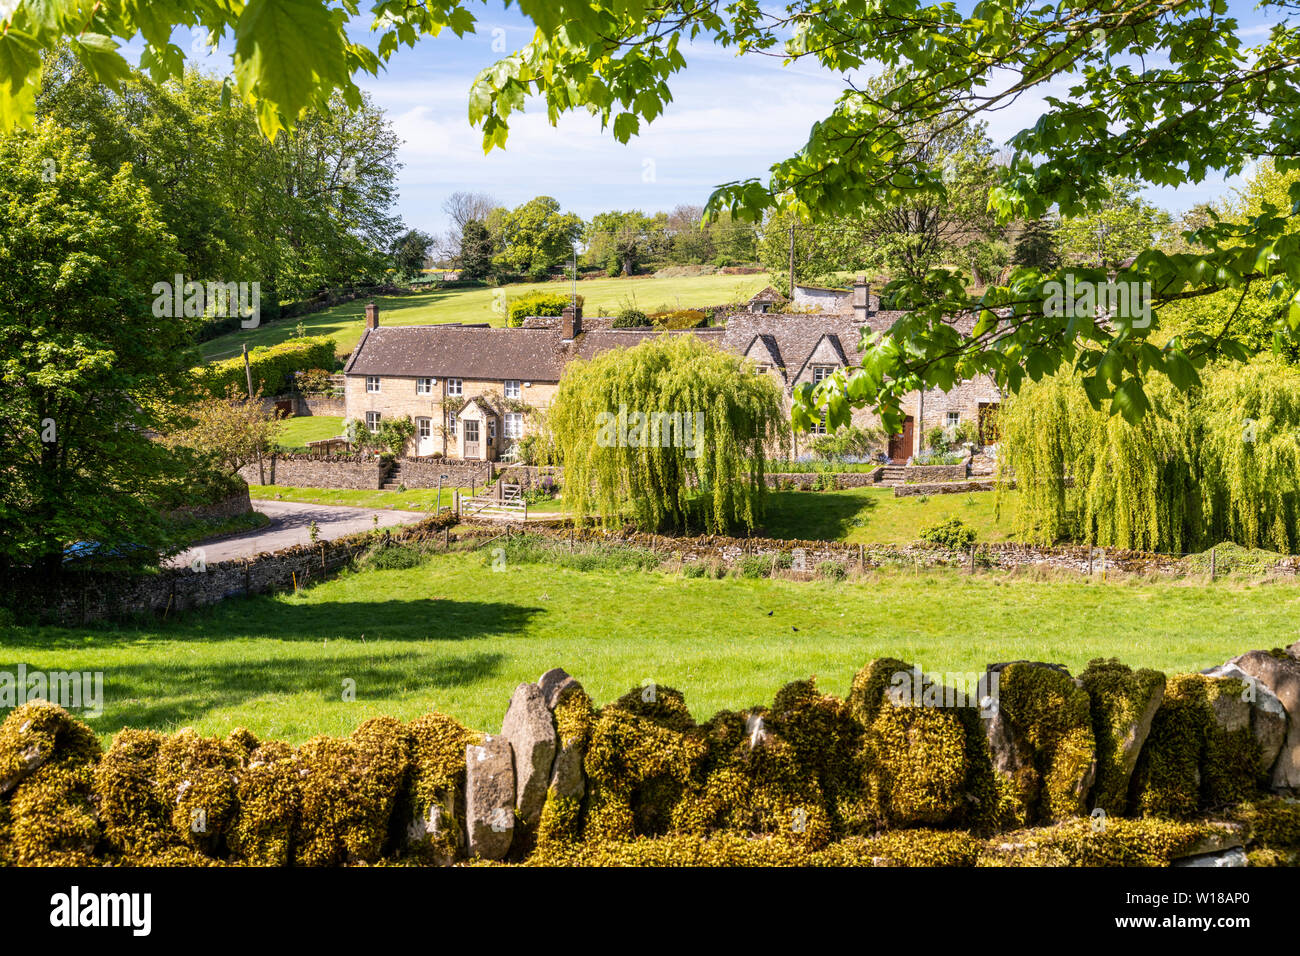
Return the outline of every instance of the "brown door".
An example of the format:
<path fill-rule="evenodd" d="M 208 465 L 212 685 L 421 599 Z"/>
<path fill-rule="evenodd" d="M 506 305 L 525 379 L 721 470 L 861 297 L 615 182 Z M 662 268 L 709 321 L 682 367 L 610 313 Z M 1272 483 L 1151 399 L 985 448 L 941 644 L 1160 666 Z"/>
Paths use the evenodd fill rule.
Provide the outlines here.
<path fill-rule="evenodd" d="M 914 420 L 911 416 L 907 416 L 904 421 L 902 434 L 890 436 L 889 445 L 889 458 L 896 463 L 904 463 L 913 454 L 914 446 Z"/>

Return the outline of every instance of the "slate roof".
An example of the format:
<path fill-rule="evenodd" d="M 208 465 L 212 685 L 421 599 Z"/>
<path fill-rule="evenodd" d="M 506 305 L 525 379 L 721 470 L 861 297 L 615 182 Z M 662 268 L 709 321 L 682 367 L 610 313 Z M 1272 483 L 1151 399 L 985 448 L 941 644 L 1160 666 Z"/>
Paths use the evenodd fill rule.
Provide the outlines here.
<path fill-rule="evenodd" d="M 588 359 L 613 348 L 634 346 L 646 338 L 661 335 L 693 335 L 734 354 L 745 355 L 757 337 L 760 341 L 760 359 L 779 368 L 788 382 L 802 370 L 824 337 L 848 365 L 858 365 L 860 329 L 854 313 L 793 314 L 740 312 L 728 317 L 726 327 L 671 331 L 648 328 L 618 329 L 587 326 L 574 342 L 565 342 L 558 327 L 489 328 L 449 325 L 382 327 L 366 331 L 343 371 L 349 375 L 427 376 L 495 380 L 515 379 L 558 383 L 566 363 L 574 358 Z M 875 312 L 868 316 L 868 325 L 874 332 L 888 329 L 903 312 Z"/>
<path fill-rule="evenodd" d="M 516 379 L 559 382 L 564 367 L 559 330 L 436 326 L 389 326 L 366 330 L 344 369 L 346 375 L 368 375 L 457 377 L 493 380 Z"/>

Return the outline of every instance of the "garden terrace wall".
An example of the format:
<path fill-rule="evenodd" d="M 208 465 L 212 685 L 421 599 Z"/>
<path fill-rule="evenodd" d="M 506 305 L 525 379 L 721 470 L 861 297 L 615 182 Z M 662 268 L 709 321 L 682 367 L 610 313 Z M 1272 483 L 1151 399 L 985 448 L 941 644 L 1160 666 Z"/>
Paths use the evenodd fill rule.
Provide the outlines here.
<path fill-rule="evenodd" d="M 905 465 L 904 482 L 944 482 L 961 480 L 968 477 L 969 458 L 958 464 L 952 465 Z"/>
<path fill-rule="evenodd" d="M 37 623 L 71 626 L 141 614 L 172 615 L 188 609 L 217 603 L 225 599 L 292 588 L 320 580 L 343 567 L 376 542 L 376 534 L 368 532 L 262 554 L 252 558 L 211 563 L 201 567 L 163 568 L 156 573 L 138 574 L 69 570 L 56 580 L 16 574 L 5 582 L 4 602 L 23 622 L 32 617 Z M 401 530 L 385 530 L 379 537 L 392 543 L 441 538 L 442 530 L 454 523 L 454 516 L 446 513 Z"/>
<path fill-rule="evenodd" d="M 265 458 L 262 466 L 266 477 L 265 484 L 288 486 L 361 490 L 377 490 L 381 488 L 391 467 L 388 462 L 371 456 L 354 456 L 274 455 Z M 255 463 L 240 469 L 239 475 L 251 485 L 259 484 L 259 465 Z"/>
<path fill-rule="evenodd" d="M 482 487 L 493 479 L 494 463 L 490 461 L 471 461 L 443 458 L 402 458 L 400 462 L 400 481 L 408 489 L 439 488 L 439 475 L 447 475 L 448 479 L 442 482 L 443 487 L 454 488 L 475 485 Z"/>
<path fill-rule="evenodd" d="M 878 484 L 883 471 L 882 467 L 866 472 L 787 473 L 769 473 L 764 476 L 766 485 L 772 489 L 785 488 L 809 490 L 825 477 L 832 478 L 835 489 L 870 487 Z"/>

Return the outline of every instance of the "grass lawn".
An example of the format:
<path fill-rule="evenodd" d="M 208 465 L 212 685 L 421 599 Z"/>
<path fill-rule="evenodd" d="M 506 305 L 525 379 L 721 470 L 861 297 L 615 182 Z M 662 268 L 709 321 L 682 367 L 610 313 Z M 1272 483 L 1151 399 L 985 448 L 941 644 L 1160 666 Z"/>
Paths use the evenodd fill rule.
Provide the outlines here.
<path fill-rule="evenodd" d="M 715 306 L 747 299 L 768 284 L 766 276 L 715 275 L 680 278 L 591 279 L 578 282 L 578 293 L 585 297 L 584 310 L 594 316 L 601 307 L 612 313 L 628 305 L 649 312 L 671 309 Z M 538 290 L 568 294 L 572 286 L 568 282 L 511 284 L 503 287 L 436 290 L 397 297 L 377 297 L 383 325 L 436 324 L 450 322 L 488 322 L 495 326 L 504 325 L 505 315 L 493 309 L 499 291 L 511 298 Z M 335 337 L 339 356 L 349 355 L 363 331 L 365 301 L 357 300 L 315 314 L 268 323 L 254 330 L 241 330 L 202 343 L 200 347 L 205 362 L 239 355 L 244 342 L 251 347 L 275 345 L 292 337 L 300 321 L 309 335 L 329 335 Z"/>
<path fill-rule="evenodd" d="M 435 708 L 485 732 L 497 730 L 514 686 L 563 665 L 603 704 L 648 679 L 682 690 L 696 718 L 767 702 L 786 681 L 816 674 L 823 689 L 843 696 L 855 671 L 873 656 L 894 655 L 932 672 L 979 672 L 988 663 L 1025 658 L 1064 663 L 1076 674 L 1091 657 L 1116 656 L 1130 664 L 1173 672 L 1200 670 L 1251 648 L 1283 646 L 1296 638 L 1300 589 L 1279 583 L 1160 584 L 1057 580 L 947 573 L 887 574 L 839 583 L 691 578 L 659 572 L 574 571 L 552 565 L 516 564 L 494 574 L 481 553 L 440 555 L 411 570 L 350 573 L 298 593 L 233 600 L 173 620 L 118 627 L 0 630 L 5 669 L 103 670 L 106 712 L 89 722 L 105 737 L 125 725 L 172 730 L 186 725 L 216 735 L 244 725 L 257 734 L 299 742 L 317 733 L 346 734 L 367 717 L 386 713 L 405 720 Z M 341 700 L 345 679 L 356 681 L 356 701 Z"/>
<path fill-rule="evenodd" d="M 1014 491 L 1006 498 L 1000 521 L 994 514 L 997 492 L 979 492 L 895 498 L 891 488 L 855 488 L 824 492 L 783 491 L 771 493 L 764 523 L 766 533 L 771 537 L 786 539 L 833 540 L 867 544 L 891 544 L 916 542 L 923 529 L 955 516 L 975 529 L 980 542 L 1009 541 L 1016 500 Z"/>
<path fill-rule="evenodd" d="M 285 501 L 361 508 L 418 511 L 433 511 L 438 506 L 453 506 L 455 488 L 443 487 L 440 503 L 438 489 L 413 489 L 405 491 L 330 489 L 268 485 L 250 485 L 250 497 L 255 500 L 266 499 L 276 499 Z M 461 493 L 468 495 L 470 489 L 464 488 Z"/>
<path fill-rule="evenodd" d="M 301 448 L 306 446 L 308 442 L 333 438 L 341 435 L 344 420 L 342 416 L 298 416 L 282 420 L 278 425 L 276 433 L 276 442 L 280 448 Z"/>

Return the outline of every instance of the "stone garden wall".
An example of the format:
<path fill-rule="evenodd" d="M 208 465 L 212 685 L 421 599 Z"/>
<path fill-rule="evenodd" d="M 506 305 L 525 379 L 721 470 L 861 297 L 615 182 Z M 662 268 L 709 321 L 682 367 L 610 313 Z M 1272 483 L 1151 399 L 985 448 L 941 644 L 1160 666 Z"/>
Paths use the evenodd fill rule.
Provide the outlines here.
<path fill-rule="evenodd" d="M 284 486 L 364 490 L 377 490 L 381 488 L 390 467 L 388 463 L 370 456 L 270 455 L 264 461 L 262 467 L 266 478 L 265 483 Z M 239 474 L 250 485 L 259 484 L 259 466 L 255 463 L 240 470 Z"/>
<path fill-rule="evenodd" d="M 904 469 L 904 481 L 908 483 L 917 482 L 946 482 L 963 480 L 968 476 L 969 458 L 958 464 L 952 465 L 907 465 Z"/>
<path fill-rule="evenodd" d="M 494 463 L 490 461 L 470 461 L 442 458 L 405 458 L 400 460 L 401 483 L 408 489 L 438 488 L 440 475 L 448 475 L 448 480 L 443 482 L 443 486 L 449 488 L 470 487 L 472 482 L 480 488 L 492 480 L 494 471 Z"/>
<path fill-rule="evenodd" d="M 215 522 L 225 521 L 249 513 L 252 509 L 248 488 L 245 486 L 242 491 L 219 501 L 204 505 L 186 506 L 170 512 L 169 517 L 176 519 L 198 519 Z"/>
<path fill-rule="evenodd" d="M 375 543 L 374 533 L 363 533 L 259 555 L 250 559 L 197 564 L 177 569 L 161 569 L 152 575 L 68 570 L 58 580 L 13 576 L 5 582 L 4 604 L 23 622 L 74 626 L 100 620 L 152 614 L 168 616 L 230 598 L 298 587 L 333 574 Z M 448 512 L 404 529 L 382 532 L 385 540 L 398 542 L 422 540 L 453 524 L 456 518 Z"/>
<path fill-rule="evenodd" d="M 898 659 L 874 659 L 858 670 L 846 698 L 823 694 L 810 679 L 786 684 L 770 702 L 697 720 L 678 691 L 647 678 L 619 699 L 597 708 L 577 680 L 558 667 L 514 688 L 498 733 L 482 734 L 436 712 L 406 723 L 371 717 L 346 738 L 317 737 L 298 748 L 238 730 L 225 737 L 122 729 L 105 752 L 92 731 L 61 708 L 39 699 L 15 708 L 0 728 L 0 865 L 355 865 L 391 862 L 440 866 L 472 859 L 558 865 L 1158 865 L 1221 866 L 1296 864 L 1300 852 L 1300 650 L 1300 643 L 1284 651 L 1251 651 L 1201 673 L 1172 676 L 1096 659 L 1076 677 L 1056 663 L 996 662 L 975 675 L 931 674 Z"/>

